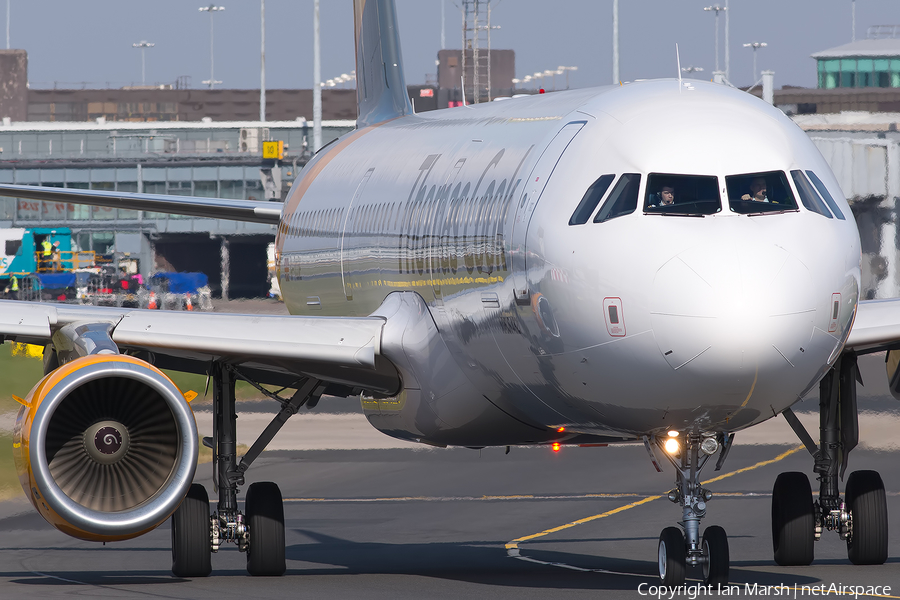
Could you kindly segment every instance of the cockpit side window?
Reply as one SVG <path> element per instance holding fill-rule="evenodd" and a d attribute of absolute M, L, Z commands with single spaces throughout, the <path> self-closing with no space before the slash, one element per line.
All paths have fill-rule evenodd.
<path fill-rule="evenodd" d="M 754 214 L 791 211 L 797 210 L 798 206 L 787 180 L 785 173 L 780 171 L 773 171 L 726 176 L 725 180 L 729 203 L 731 211 L 742 214 Z"/>
<path fill-rule="evenodd" d="M 571 217 L 568 225 L 576 225 L 585 224 L 590 218 L 605 193 L 616 176 L 609 174 L 600 177 L 588 188 L 581 201 Z"/>
<path fill-rule="evenodd" d="M 714 214 L 721 210 L 721 201 L 719 193 L 717 176 L 708 176 L 651 173 L 648 177 L 644 207 L 644 214 L 677 215 L 687 215 L 698 216 Z"/>
<path fill-rule="evenodd" d="M 830 219 L 833 217 L 823 201 L 800 170 L 792 170 L 791 175 L 800 196 L 802 204 L 809 210 L 825 216 Z"/>
<path fill-rule="evenodd" d="M 637 208 L 641 175 L 636 173 L 626 173 L 621 176 L 604 204 L 594 218 L 593 222 L 604 222 L 611 219 L 633 213 Z"/>
<path fill-rule="evenodd" d="M 819 177 L 812 170 L 808 170 L 805 172 L 821 196 L 828 205 L 835 216 L 840 220 L 845 220 L 845 216 L 839 208 L 835 200 Z"/>

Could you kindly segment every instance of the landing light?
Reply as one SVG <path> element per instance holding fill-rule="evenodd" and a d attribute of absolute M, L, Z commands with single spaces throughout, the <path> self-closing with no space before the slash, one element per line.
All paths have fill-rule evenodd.
<path fill-rule="evenodd" d="M 664 447 L 665 451 L 671 455 L 677 454 L 680 448 L 680 445 L 677 439 L 673 437 L 666 440 Z"/>
<path fill-rule="evenodd" d="M 717 440 L 713 437 L 709 437 L 704 439 L 701 443 L 701 450 L 707 455 L 711 456 L 717 452 L 719 445 Z"/>
<path fill-rule="evenodd" d="M 560 445 L 557 441 L 552 444 L 552 448 L 553 452 L 559 452 L 560 450 Z"/>
<path fill-rule="evenodd" d="M 668 436 L 672 438 L 677 438 L 679 434 L 679 432 L 674 430 L 670 430 L 669 432 L 668 430 Z"/>

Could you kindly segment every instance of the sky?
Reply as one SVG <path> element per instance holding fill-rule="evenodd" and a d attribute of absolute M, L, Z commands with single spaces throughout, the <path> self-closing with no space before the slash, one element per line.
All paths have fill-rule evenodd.
<path fill-rule="evenodd" d="M 210 17 L 200 0 L 10 0 L 10 46 L 28 51 L 29 80 L 33 87 L 118 87 L 141 83 L 141 51 L 131 45 L 144 40 L 157 44 L 146 52 L 146 83 L 174 83 L 179 76 L 188 76 L 196 89 L 210 76 Z M 492 24 L 501 28 L 492 32 L 492 48 L 515 49 L 517 77 L 563 65 L 579 67 L 569 75 L 571 88 L 612 84 L 612 0 L 493 0 Z M 767 47 L 758 50 L 758 69 L 775 70 L 775 86 L 816 87 L 816 66 L 811 53 L 851 42 L 851 0 L 730 0 L 730 81 L 739 86 L 753 84 L 752 51 L 741 44 L 766 41 Z M 715 17 L 702 9 L 716 0 L 619 0 L 620 72 L 622 80 L 677 76 L 675 45 L 679 47 L 682 68 L 692 66 L 705 69 L 690 76 L 709 80 L 715 67 Z M 266 0 L 266 89 L 312 87 L 312 0 Z M 214 14 L 214 73 L 222 88 L 258 89 L 260 84 L 260 0 L 218 0 L 225 10 Z M 436 73 L 435 58 L 441 47 L 441 0 L 396 0 L 407 84 L 424 83 L 427 75 Z M 354 70 L 352 0 L 320 0 L 322 81 Z M 869 25 L 900 24 L 899 0 L 857 0 L 856 5 L 857 39 L 864 39 Z M 446 48 L 461 47 L 461 16 L 458 0 L 443 0 Z M 724 69 L 724 16 L 720 14 L 720 66 Z M 556 87 L 565 87 L 564 76 L 556 76 Z M 0 22 L 5 22 L 3 4 L 0 0 Z M 0 28 L 0 48 L 6 43 Z M 545 79 L 544 86 L 550 89 L 554 82 Z"/>

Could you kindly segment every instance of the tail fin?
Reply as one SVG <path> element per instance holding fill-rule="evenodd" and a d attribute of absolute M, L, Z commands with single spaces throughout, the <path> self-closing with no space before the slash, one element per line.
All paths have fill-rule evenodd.
<path fill-rule="evenodd" d="M 412 110 L 402 70 L 402 61 L 394 0 L 354 0 L 354 16 L 356 51 L 356 69 L 358 108 L 357 127 L 363 127 L 379 123 L 400 116 L 411 114 Z"/>

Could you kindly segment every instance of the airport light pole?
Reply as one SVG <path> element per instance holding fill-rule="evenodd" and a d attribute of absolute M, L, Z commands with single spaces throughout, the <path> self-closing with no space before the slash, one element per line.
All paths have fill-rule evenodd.
<path fill-rule="evenodd" d="M 714 12 L 715 16 L 715 71 L 719 71 L 719 13 L 725 11 L 726 9 L 718 5 L 706 7 L 702 10 L 709 12 Z"/>
<path fill-rule="evenodd" d="M 549 76 L 551 77 L 552 85 L 552 91 L 556 91 L 555 79 L 555 75 L 558 74 L 562 74 L 562 71 L 554 70 L 545 70 L 544 73 L 545 76 Z"/>
<path fill-rule="evenodd" d="M 155 46 L 155 43 L 151 43 L 143 40 L 141 42 L 132 44 L 134 48 L 139 48 L 141 51 L 142 77 L 142 86 L 146 86 L 145 69 L 145 51 L 147 48 L 151 48 Z"/>
<path fill-rule="evenodd" d="M 214 24 L 213 17 L 216 12 L 223 11 L 225 7 L 212 4 L 208 6 L 199 8 L 199 12 L 209 12 L 210 18 L 210 79 L 202 83 L 208 84 L 210 89 L 213 89 L 216 83 L 223 83 L 220 81 L 216 81 L 214 77 Z"/>
<path fill-rule="evenodd" d="M 565 72 L 566 78 L 566 89 L 570 89 L 569 82 L 569 72 L 578 70 L 578 66 L 558 66 L 557 71 L 560 72 Z"/>
<path fill-rule="evenodd" d="M 762 42 L 743 43 L 743 47 L 747 47 L 752 48 L 753 52 L 753 68 L 752 83 L 755 84 L 757 76 L 757 52 L 759 48 L 766 47 L 768 43 Z"/>
<path fill-rule="evenodd" d="M 613 84 L 619 84 L 620 80 L 619 63 L 619 5 L 618 0 L 613 0 Z"/>
<path fill-rule="evenodd" d="M 266 122 L 266 91 L 265 68 L 265 0 L 261 0 L 261 72 L 260 95 L 260 107 L 259 118 L 260 122 Z"/>
<path fill-rule="evenodd" d="M 726 82 L 730 82 L 730 39 L 729 34 L 730 30 L 729 23 L 730 17 L 729 0 L 725 0 L 725 78 Z"/>
<path fill-rule="evenodd" d="M 322 145 L 322 131 L 321 127 L 322 115 L 322 92 L 319 23 L 319 11 L 320 5 L 319 0 L 314 0 L 313 13 L 313 42 L 314 46 L 313 51 L 313 76 L 314 80 L 313 91 L 313 153 L 318 152 Z"/>

